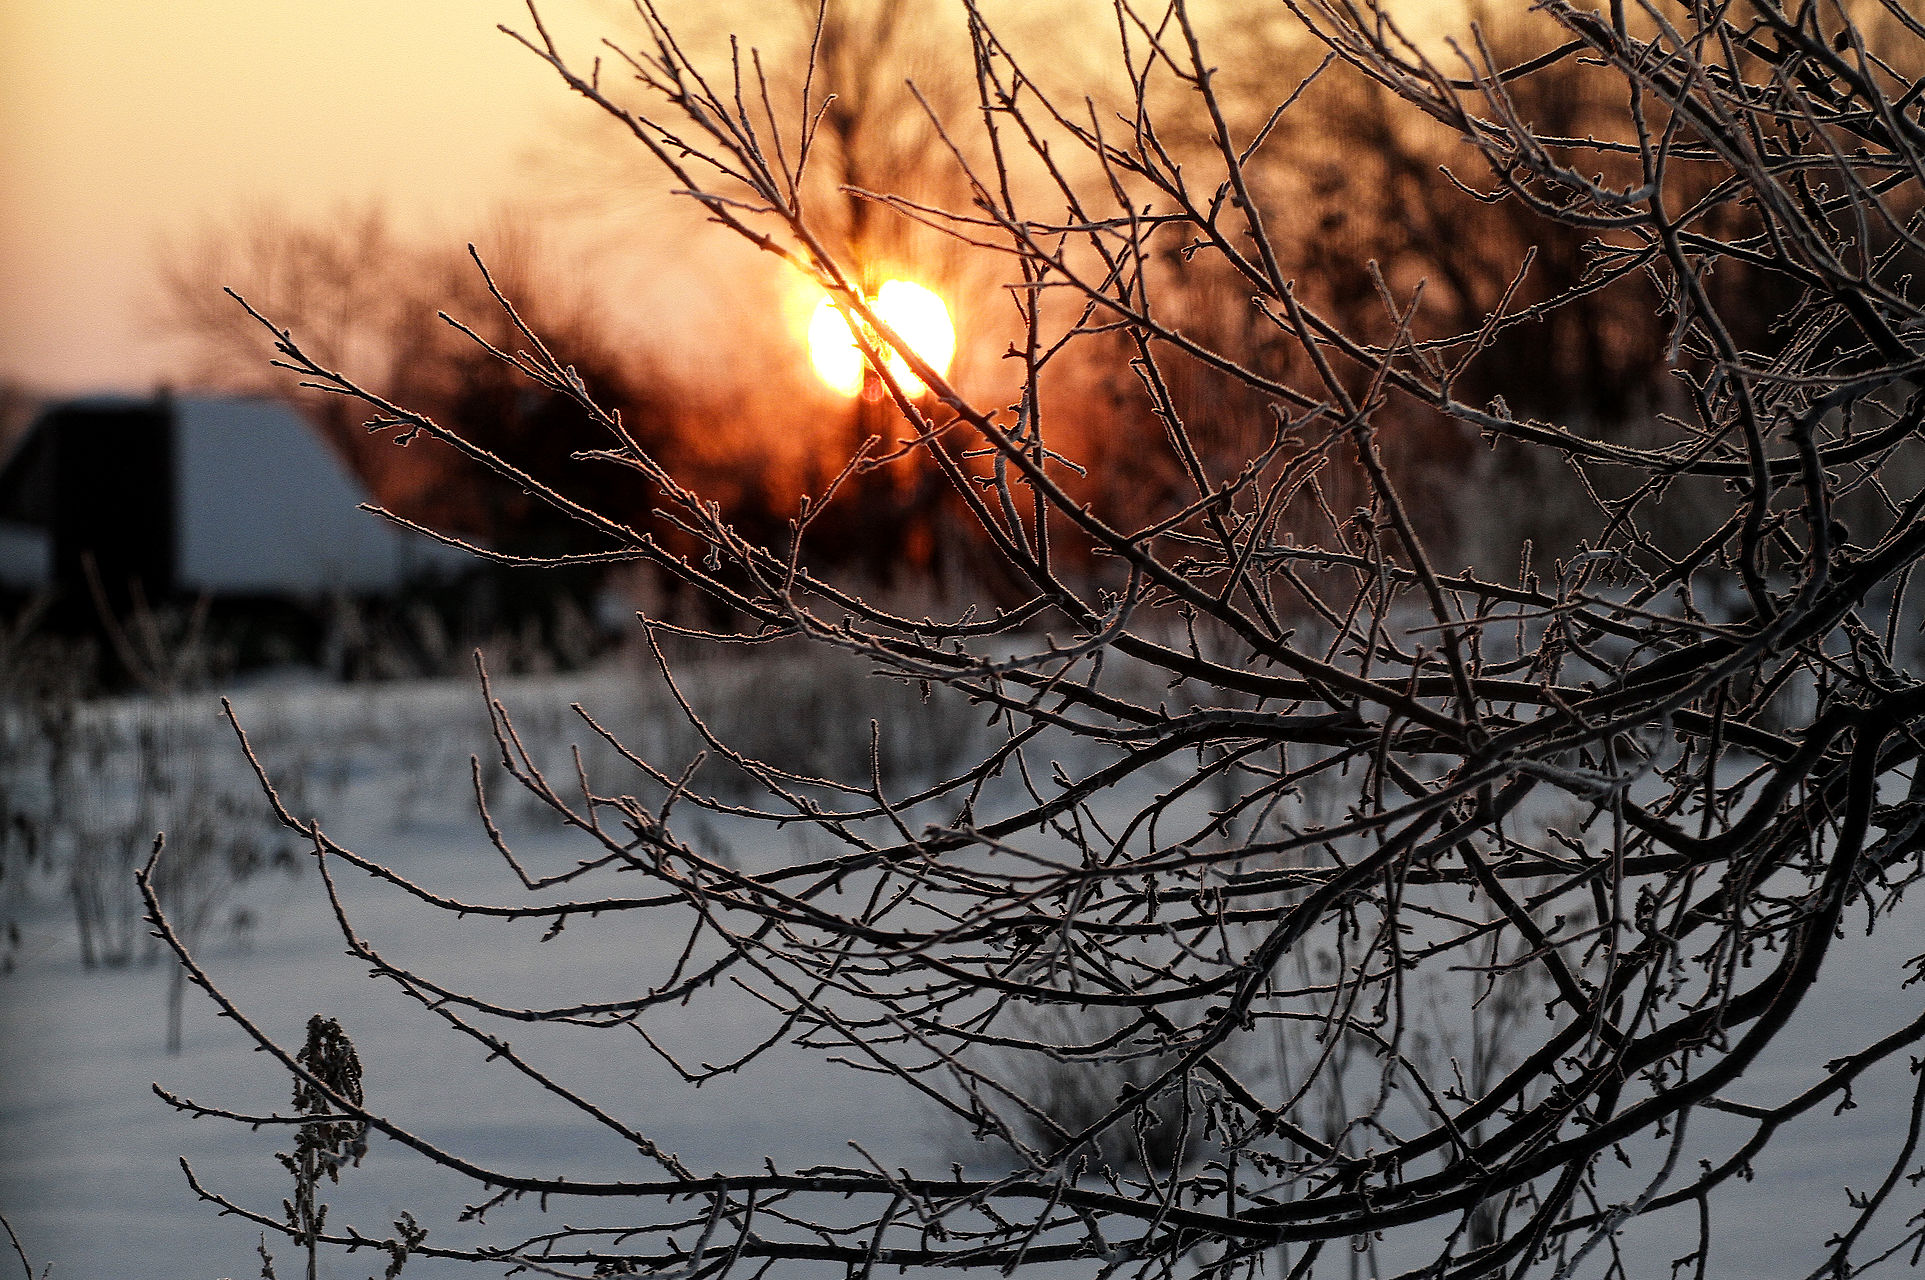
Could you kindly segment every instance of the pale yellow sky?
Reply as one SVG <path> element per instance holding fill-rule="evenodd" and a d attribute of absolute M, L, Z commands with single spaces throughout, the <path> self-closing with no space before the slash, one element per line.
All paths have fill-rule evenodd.
<path fill-rule="evenodd" d="M 380 200 L 403 222 L 465 241 L 506 201 L 528 198 L 543 180 L 532 156 L 587 107 L 567 94 L 549 70 L 495 29 L 497 22 L 526 27 L 526 10 L 515 0 L 0 0 L 0 378 L 40 391 L 149 388 L 169 373 L 167 347 L 155 332 L 150 285 L 159 246 L 253 204 L 268 203 L 299 215 Z M 595 0 L 549 0 L 542 11 L 566 46 L 590 55 L 608 9 Z"/>
<path fill-rule="evenodd" d="M 379 202 L 399 226 L 459 244 L 485 236 L 503 206 L 542 207 L 584 176 L 582 140 L 603 122 L 532 55 L 495 29 L 498 23 L 529 27 L 523 0 L 0 0 L 0 380 L 34 392 L 143 391 L 180 376 L 181 354 L 165 337 L 154 298 L 155 265 L 165 246 L 264 206 L 309 220 Z M 606 33 L 635 30 L 628 0 L 541 0 L 542 14 L 575 64 L 586 67 Z M 672 279 L 697 269 L 682 252 L 659 253 L 661 237 L 686 235 L 690 222 L 670 223 L 635 209 L 615 215 L 615 235 L 655 244 L 651 282 L 686 298 L 697 283 Z M 1089 43 L 1060 41 L 1060 31 L 1101 32 L 1091 0 L 1008 0 L 1006 11 L 1049 29 L 1037 46 L 1047 59 Z M 765 38 L 776 29 L 763 0 L 675 0 L 670 7 L 700 30 L 697 45 L 715 45 L 731 21 Z M 594 194 L 605 208 L 642 170 L 630 167 Z M 955 0 L 911 0 L 930 20 L 954 20 Z M 597 276 L 629 295 L 608 253 Z"/>

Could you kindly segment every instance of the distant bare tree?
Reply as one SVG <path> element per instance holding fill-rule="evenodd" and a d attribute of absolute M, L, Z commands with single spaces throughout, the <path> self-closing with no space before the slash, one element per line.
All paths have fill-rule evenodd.
<path fill-rule="evenodd" d="M 476 477 L 457 455 L 440 447 L 397 451 L 390 434 L 367 432 L 355 404 L 293 385 L 260 366 L 257 329 L 221 291 L 224 285 L 246 292 L 309 336 L 313 357 L 335 368 L 355 368 L 371 390 L 422 409 L 488 449 L 511 453 L 538 478 L 626 519 L 646 517 L 625 484 L 605 484 L 613 470 L 581 468 L 570 461 L 574 452 L 600 444 L 601 430 L 567 396 L 529 387 L 481 346 L 441 320 L 443 309 L 470 316 L 490 341 L 511 342 L 512 323 L 496 311 L 467 254 L 408 235 L 377 205 L 304 219 L 266 208 L 244 212 L 171 249 L 161 265 L 166 326 L 189 348 L 200 382 L 288 399 L 305 413 L 382 501 L 401 514 L 519 549 L 561 550 L 576 533 L 574 524 L 516 486 Z M 527 311 L 604 398 L 657 453 L 669 453 L 668 399 L 677 390 L 646 351 L 621 350 L 602 337 L 597 302 L 585 284 L 565 275 L 531 215 L 509 212 L 497 216 L 486 239 L 496 278 L 519 295 L 533 296 Z"/>
<path fill-rule="evenodd" d="M 1459 140 L 1449 181 L 1583 243 L 1583 266 L 1525 303 L 1530 257 L 1475 324 L 1433 332 L 1422 281 L 1382 278 L 1377 317 L 1337 319 L 1284 271 L 1283 241 L 1317 234 L 1257 200 L 1252 174 L 1300 86 L 1273 86 L 1274 114 L 1234 131 L 1189 3 L 1117 0 L 1107 15 L 1129 92 L 1119 113 L 1048 95 L 971 0 L 959 6 L 973 52 L 976 110 L 941 123 L 972 192 L 967 208 L 883 199 L 1002 262 L 1021 329 L 1007 396 L 976 404 L 888 331 L 802 193 L 827 120 L 820 97 L 776 98 L 754 60 L 704 72 L 643 0 L 653 43 L 590 68 L 566 60 L 537 21 L 523 41 L 577 93 L 614 114 L 710 217 L 819 281 L 932 389 L 912 398 L 871 351 L 900 417 L 900 444 L 938 470 L 1024 597 L 944 619 L 896 616 L 811 568 L 808 514 L 777 549 L 746 539 L 644 446 L 530 325 L 496 345 L 498 358 L 599 421 L 615 463 L 703 550 L 684 557 L 624 519 L 573 502 L 505 457 L 362 385 L 267 318 L 281 363 L 405 436 L 434 438 L 530 490 L 601 539 L 600 559 L 646 561 L 740 620 L 725 640 L 824 645 L 994 718 L 997 742 L 965 769 L 911 783 L 773 765 L 738 751 L 686 705 L 710 755 L 760 786 L 759 805 L 724 799 L 685 763 L 628 754 L 633 774 L 561 784 L 527 753 L 491 694 L 501 765 L 582 839 L 582 857 L 545 876 L 507 858 L 526 885 L 571 896 L 500 904 L 444 898 L 282 807 L 325 871 L 353 866 L 439 909 L 512 921 L 653 912 L 685 923 L 687 947 L 616 995 L 509 1001 L 392 960 L 336 903 L 349 950 L 451 1027 L 633 1148 L 637 1172 L 599 1180 L 478 1162 L 322 1079 L 211 982 L 148 887 L 151 918 L 191 977 L 340 1123 L 360 1124 L 474 1182 L 488 1207 L 524 1195 L 569 1212 L 543 1230 L 475 1246 L 410 1238 L 413 1252 L 569 1275 L 725 1276 L 815 1260 L 867 1277 L 879 1266 L 1017 1269 L 1079 1259 L 1100 1276 L 1322 1275 L 1388 1265 L 1423 1277 L 1624 1274 L 1620 1247 L 1646 1215 L 1681 1207 L 1701 1224 L 1678 1273 L 1725 1274 L 1718 1211 L 1783 1126 L 1850 1101 L 1855 1080 L 1925 1039 L 1925 1020 L 1894 1004 L 1887 1024 L 1813 1062 L 1778 1061 L 1788 1092 L 1744 1079 L 1853 947 L 1843 925 L 1906 924 L 1905 893 L 1924 874 L 1925 778 L 1906 589 L 1925 544 L 1917 439 L 1925 415 L 1925 315 L 1909 283 L 1925 260 L 1925 27 L 1904 5 L 1542 1 L 1543 43 L 1500 61 L 1480 39 L 1411 34 L 1369 0 L 1282 0 L 1320 56 L 1307 74 L 1368 83 Z M 695 1083 L 731 1072 L 783 1041 L 887 1075 L 985 1141 L 971 1168 L 689 1168 L 631 1119 L 551 1078 L 497 1034 L 503 1024 L 550 1022 L 621 1044 L 722 980 L 742 984 L 770 1009 L 768 1034 L 739 1058 L 696 1067 L 650 1038 Z M 1396 425 L 1416 411 L 1570 470 L 1593 506 L 1589 542 L 1529 549 L 1515 569 L 1453 572 L 1385 459 Z M 1492 346 L 1610 290 L 1653 298 L 1673 394 L 1635 435 L 1609 437 L 1473 389 Z M 1127 496 L 1080 490 L 1053 428 L 1059 352 L 1120 341 L 1184 485 L 1143 518 Z M 1821 1276 L 1852 1277 L 1925 1244 L 1898 1188 L 1917 1161 L 1925 1074 L 1911 1108 L 1857 1170 L 1843 1215 L 1810 1230 Z M 1187 269 L 1222 273 L 1291 362 L 1241 363 L 1171 318 L 1160 291 Z M 1201 451 L 1168 387 L 1177 366 L 1201 365 L 1242 389 L 1253 445 L 1237 460 Z M 704 847 L 702 814 L 811 829 L 833 852 L 777 869 L 748 870 Z M 1524 111 L 1534 82 L 1576 64 L 1610 84 L 1615 109 L 1565 136 Z M 304 1243 L 375 1245 L 351 1226 L 299 1228 L 195 1180 L 211 1203 Z M 608 96 L 619 66 L 659 104 L 640 115 Z M 1352 500 L 1333 505 L 1322 479 L 1343 463 L 1363 479 Z M 1066 1066 L 1115 1091 L 1063 1099 Z M 1659 522 L 1665 502 L 1688 504 L 1701 536 Z M 1749 313 L 1758 297 L 1793 300 L 1769 325 Z M 675 629 L 644 621 L 658 656 Z"/>

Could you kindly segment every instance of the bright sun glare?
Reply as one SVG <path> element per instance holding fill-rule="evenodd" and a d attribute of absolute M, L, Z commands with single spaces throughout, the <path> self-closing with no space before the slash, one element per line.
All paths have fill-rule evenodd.
<path fill-rule="evenodd" d="M 879 319 L 895 331 L 928 366 L 946 375 L 956 347 L 956 334 L 944 301 L 932 291 L 911 281 L 889 280 L 870 302 Z M 813 313 L 807 333 L 811 360 L 820 379 L 842 395 L 853 396 L 862 391 L 865 369 L 864 356 L 844 317 L 831 299 L 824 297 Z M 918 395 L 926 389 L 900 356 L 892 352 L 885 358 L 890 372 L 909 395 Z"/>

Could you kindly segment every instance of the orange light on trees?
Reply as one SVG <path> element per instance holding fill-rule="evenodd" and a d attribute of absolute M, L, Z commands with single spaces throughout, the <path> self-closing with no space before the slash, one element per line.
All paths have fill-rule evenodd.
<path fill-rule="evenodd" d="M 956 335 L 946 304 L 935 292 L 907 280 L 889 280 L 869 302 L 877 317 L 900 336 L 923 362 L 938 372 L 946 375 L 955 351 Z M 863 353 L 845 318 L 832 299 L 822 298 L 808 324 L 808 342 L 811 361 L 821 381 L 842 395 L 853 396 L 862 391 L 866 369 Z M 890 373 L 908 395 L 918 395 L 927 389 L 900 355 L 890 350 L 885 358 Z M 887 351 L 879 336 L 870 335 L 874 346 Z"/>

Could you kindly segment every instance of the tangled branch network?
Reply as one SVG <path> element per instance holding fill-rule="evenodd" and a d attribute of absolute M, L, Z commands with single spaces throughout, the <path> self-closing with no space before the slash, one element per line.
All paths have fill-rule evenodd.
<path fill-rule="evenodd" d="M 312 387 L 365 401 L 378 428 L 437 439 L 573 517 L 606 545 L 571 562 L 645 562 L 735 620 L 708 640 L 832 649 L 989 729 L 964 767 L 903 782 L 874 750 L 845 777 L 740 751 L 673 682 L 669 622 L 641 623 L 709 763 L 646 759 L 584 710 L 581 729 L 622 751 L 622 777 L 555 780 L 490 693 L 500 766 L 583 842 L 582 857 L 547 875 L 526 867 L 482 814 L 528 903 L 452 899 L 280 809 L 313 846 L 351 952 L 454 1035 L 469 1037 L 633 1151 L 632 1175 L 600 1180 L 526 1172 L 443 1148 L 274 1040 L 202 969 L 150 894 L 153 923 L 191 975 L 306 1091 L 298 1125 L 358 1125 L 473 1182 L 473 1217 L 523 1198 L 604 1218 L 459 1246 L 411 1230 L 401 1243 L 201 1194 L 301 1244 L 490 1262 L 545 1275 L 785 1275 L 811 1261 L 860 1277 L 887 1266 L 1129 1276 L 1625 1274 L 1641 1223 L 1683 1222 L 1679 1274 L 1719 1275 L 1720 1219 L 1775 1135 L 1848 1102 L 1854 1082 L 1918 1052 L 1925 1014 L 1895 995 L 1887 1023 L 1815 1061 L 1780 1062 L 1767 1089 L 1751 1075 L 1874 925 L 1906 925 L 1925 812 L 1909 582 L 1925 544 L 1925 320 L 1912 279 L 1925 261 L 1925 28 L 1905 3 L 1540 3 L 1526 53 L 1408 33 L 1370 0 L 1282 0 L 1307 66 L 1256 115 L 1222 85 L 1196 3 L 1114 0 L 1112 63 L 1086 95 L 1054 89 L 973 0 L 954 7 L 974 108 L 931 123 L 965 194 L 950 206 L 865 191 L 849 198 L 937 232 L 1003 282 L 1011 334 L 999 391 L 978 394 L 925 363 L 869 306 L 862 271 L 823 230 L 812 180 L 826 93 L 804 73 L 794 93 L 745 52 L 711 79 L 645 0 L 646 44 L 582 67 L 562 56 L 537 17 L 521 41 L 574 91 L 614 117 L 710 220 L 818 282 L 842 309 L 899 421 L 895 444 L 864 446 L 774 547 L 750 539 L 649 454 L 534 331 L 498 357 L 602 423 L 608 444 L 582 465 L 627 467 L 656 509 L 646 527 L 581 505 L 429 418 L 367 392 L 264 317 L 283 365 Z M 1349 77 L 1458 149 L 1438 182 L 1585 243 L 1577 278 L 1538 289 L 1529 253 L 1475 325 L 1439 325 L 1420 282 L 1372 272 L 1376 317 L 1339 316 L 1293 261 L 1268 144 L 1335 77 Z M 501 1024 L 546 1023 L 668 1061 L 697 1084 L 795 1047 L 892 1080 L 968 1134 L 966 1166 L 745 1166 L 699 1173 L 650 1137 L 647 1118 L 598 1102 L 508 1046 Z M 684 944 L 616 998 L 516 1004 L 391 959 L 353 924 L 329 869 L 349 866 L 439 910 L 512 922 L 634 915 L 677 922 Z M 938 478 L 946 514 L 995 566 L 973 607 L 938 618 L 902 616 L 809 555 L 812 520 L 903 465 Z M 1662 391 L 1634 430 L 1512 406 L 1480 370 L 1561 313 L 1628 296 L 1663 347 Z M 1579 502 L 1571 541 L 1458 573 L 1400 435 L 1421 429 L 1530 461 Z M 1836 1221 L 1813 1231 L 1814 1275 L 1847 1277 L 1916 1254 L 1925 1232 L 1909 1212 L 1925 1075 Z M 1132 503 L 1080 471 L 1073 427 L 1093 410 L 1050 390 L 1065 369 L 1124 369 L 1161 485 Z M 768 1027 L 739 1057 L 701 1067 L 650 1028 L 659 1015 L 734 985 L 760 1002 Z M 808 857 L 747 866 L 705 845 L 699 818 L 813 831 Z M 1608 105 L 1572 137 L 1535 127 L 1531 88 L 1561 75 Z M 1249 412 L 1238 453 L 1201 425 L 1200 380 Z M 1202 280 L 1230 290 L 1243 328 L 1201 322 Z M 1550 496 L 1496 488 L 1467 522 Z"/>

